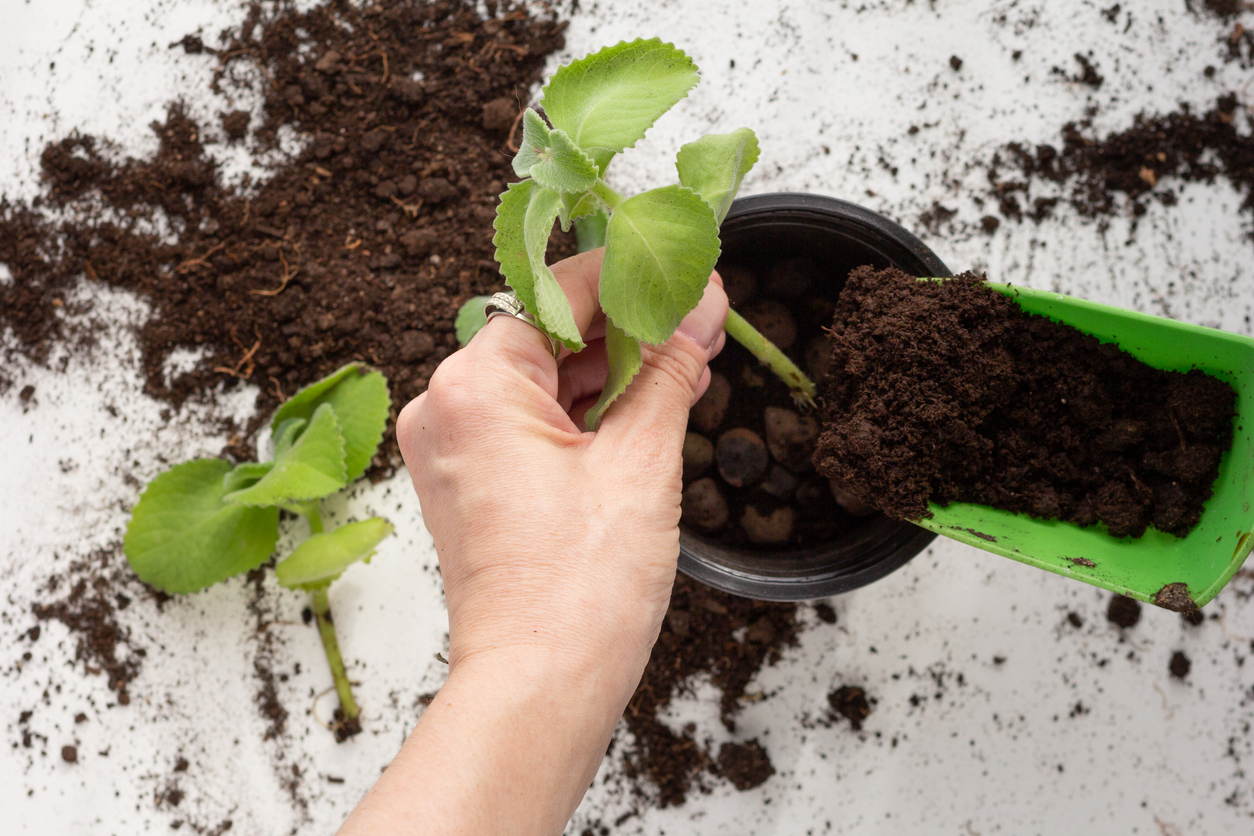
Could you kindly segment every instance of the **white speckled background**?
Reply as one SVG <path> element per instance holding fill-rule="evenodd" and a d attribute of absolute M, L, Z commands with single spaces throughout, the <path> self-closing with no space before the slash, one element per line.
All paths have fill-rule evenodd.
<path fill-rule="evenodd" d="M 74 636 L 52 621 L 34 643 L 25 638 L 38 588 L 75 558 L 118 541 L 137 491 L 116 474 L 152 478 L 168 461 L 220 449 L 214 414 L 247 415 L 253 399 L 244 392 L 211 409 L 192 405 L 171 417 L 142 393 L 132 328 L 144 309 L 134 298 L 96 291 L 91 313 L 106 329 L 94 354 L 8 370 L 18 384 L 0 402 L 0 832 L 53 834 L 171 834 L 174 821 L 197 833 L 298 834 L 330 833 L 379 773 L 417 717 L 416 699 L 440 685 L 446 622 L 432 548 L 406 477 L 360 488 L 338 502 L 340 514 L 385 513 L 399 528 L 370 565 L 353 567 L 332 592 L 341 638 L 365 713 L 366 734 L 337 746 L 310 710 L 329 681 L 314 630 L 299 623 L 303 597 L 268 584 L 257 594 L 241 580 L 157 608 L 141 599 L 119 614 L 147 655 L 126 707 L 74 660 Z M 1106 593 L 941 539 L 904 569 L 864 590 L 831 600 L 839 623 L 821 625 L 808 610 L 801 645 L 759 676 L 736 735 L 762 739 L 778 774 L 745 794 L 717 781 L 679 808 L 657 810 L 627 794 L 618 758 L 610 757 L 569 831 L 626 817 L 613 832 L 652 834 L 1243 834 L 1254 832 L 1254 777 L 1245 772 L 1254 750 L 1254 602 L 1254 578 L 1243 574 L 1205 610 L 1211 617 L 1199 628 L 1151 608 L 1123 635 L 1105 620 Z M 1204 110 L 1229 89 L 1251 106 L 1251 71 L 1222 60 L 1228 26 L 1175 0 L 1129 3 L 1108 23 L 1096 2 L 1050 0 L 739 2 L 583 0 L 568 29 L 568 59 L 622 38 L 660 34 L 688 50 L 703 69 L 703 85 L 614 166 L 613 181 L 626 188 L 664 180 L 677 146 L 705 131 L 751 126 L 762 140 L 762 160 L 744 192 L 807 191 L 855 200 L 924 234 L 919 216 L 938 201 L 959 214 L 924 240 L 954 269 L 985 268 L 992 277 L 1248 334 L 1254 299 L 1251 218 L 1236 214 L 1242 196 L 1226 184 L 1180 186 L 1178 207 L 1151 206 L 1130 241 L 1125 218 L 1103 230 L 1063 209 L 1042 224 L 1005 222 L 991 237 L 978 229 L 987 158 L 1005 141 L 1058 142 L 1060 126 L 1095 105 L 1098 129 L 1124 128 L 1137 112 L 1165 112 L 1186 101 Z M 0 195 L 29 198 L 42 144 L 75 129 L 111 137 L 129 154 L 155 148 L 146 126 L 177 96 L 203 118 L 229 107 L 206 92 L 213 59 L 166 48 L 193 30 L 212 42 L 219 29 L 242 18 L 240 4 L 220 0 L 0 0 Z M 278 696 L 290 712 L 288 740 L 267 742 L 253 701 L 257 627 L 246 606 L 255 596 L 278 639 L 272 664 L 289 675 Z M 830 689 L 861 684 L 877 702 L 862 732 L 819 724 Z M 674 723 L 696 722 L 701 738 L 727 740 L 708 682 L 674 704 Z M 1096 91 L 1050 73 L 1055 65 L 1073 74 L 1075 53 L 1090 54 L 1106 81 Z M 1168 676 L 1167 663 L 1177 649 L 1194 661 L 1186 681 Z M 156 799 L 175 785 L 185 794 L 177 807 Z M 25 408 L 14 395 L 28 383 L 37 393 Z M 59 757 L 66 744 L 78 746 L 78 764 Z M 239 173 L 250 163 L 236 154 L 227 171 Z M 185 774 L 171 771 L 180 754 L 192 763 Z"/>

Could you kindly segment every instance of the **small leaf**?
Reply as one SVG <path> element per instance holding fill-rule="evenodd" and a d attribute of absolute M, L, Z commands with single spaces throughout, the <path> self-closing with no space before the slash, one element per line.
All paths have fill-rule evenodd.
<path fill-rule="evenodd" d="M 523 115 L 523 135 L 518 152 L 515 156 L 512 165 L 515 172 L 519 177 L 529 177 L 533 166 L 540 162 L 542 152 L 548 148 L 550 143 L 549 136 L 550 132 L 542 117 L 533 108 L 527 108 Z"/>
<path fill-rule="evenodd" d="M 592 188 L 597 182 L 599 171 L 593 159 L 579 149 L 562 130 L 553 130 L 550 135 L 550 146 L 540 154 L 541 160 L 530 168 L 530 175 L 542 186 L 563 193 L 581 194 Z"/>
<path fill-rule="evenodd" d="M 295 417 L 310 419 L 321 404 L 330 404 L 334 410 L 345 442 L 345 462 L 347 483 L 353 482 L 363 474 L 375 455 L 386 427 L 391 402 L 386 378 L 379 372 L 356 363 L 350 363 L 326 378 L 303 389 L 280 407 L 272 421 L 272 428 L 278 428 L 283 421 Z"/>
<path fill-rule="evenodd" d="M 573 318 L 569 303 L 544 259 L 548 239 L 561 204 L 561 197 L 558 193 L 540 186 L 533 179 L 512 184 L 502 196 L 494 226 L 497 232 L 492 241 L 496 247 L 496 256 L 506 280 L 528 312 L 534 315 L 544 331 L 574 351 L 581 350 L 584 345 Z"/>
<path fill-rule="evenodd" d="M 459 346 L 464 348 L 486 323 L 486 317 L 484 310 L 491 297 L 487 296 L 475 296 L 466 301 L 459 310 L 455 322 L 455 331 Z"/>
<path fill-rule="evenodd" d="M 213 459 L 200 459 L 179 464 L 157 477 L 147 486 L 134 510 L 124 538 L 124 551 L 131 566 L 142 581 L 162 591 L 179 594 L 193 592 L 261 565 L 272 553 L 278 534 L 278 508 L 251 508 L 224 502 L 226 478 L 232 470 L 229 462 Z"/>
<path fill-rule="evenodd" d="M 592 157 L 602 172 L 614 154 L 634 145 L 657 119 L 685 96 L 699 80 L 696 67 L 687 55 L 672 45 L 655 38 L 619 43 L 559 68 L 542 91 L 545 112 L 553 126 L 566 132 L 577 146 Z"/>
<path fill-rule="evenodd" d="M 339 577 L 347 567 L 358 560 L 368 561 L 378 544 L 394 530 L 392 524 L 383 518 L 372 518 L 358 522 L 347 524 L 330 532 L 315 534 L 301 544 L 289 557 L 278 564 L 275 575 L 283 587 L 310 589 L 327 586 Z"/>
<path fill-rule="evenodd" d="M 270 472 L 255 485 L 226 495 L 226 501 L 250 506 L 272 506 L 325 497 L 346 486 L 345 443 L 334 409 L 330 404 L 324 403 L 316 409 L 307 426 L 292 446 L 280 457 L 276 459 Z"/>
<path fill-rule="evenodd" d="M 250 486 L 265 476 L 273 467 L 273 462 L 246 462 L 238 465 L 226 474 L 223 479 L 224 492 L 230 492 Z"/>
<path fill-rule="evenodd" d="M 642 358 L 640 342 L 622 331 L 607 319 L 605 344 L 609 366 L 609 373 L 600 397 L 595 405 L 585 415 L 585 427 L 592 432 L 596 430 L 605 412 L 616 399 L 625 391 L 630 382 L 639 371 L 642 365 Z"/>
<path fill-rule="evenodd" d="M 678 153 L 676 163 L 681 184 L 696 191 L 713 209 L 717 222 L 721 224 L 737 193 L 744 177 L 757 161 L 759 154 L 759 146 L 755 135 L 750 129 L 742 128 L 728 134 L 709 135 L 683 146 Z"/>
<path fill-rule="evenodd" d="M 611 215 L 607 230 L 600 285 L 600 305 L 610 319 L 626 333 L 642 341 L 660 345 L 670 337 L 684 316 L 698 304 L 719 255 L 718 227 L 712 208 L 693 190 L 680 186 L 667 186 L 642 193 L 623 202 Z"/>
<path fill-rule="evenodd" d="M 571 221 L 590 216 L 599 212 L 604 213 L 602 200 L 593 193 L 589 192 L 582 194 L 562 194 L 562 204 L 559 210 L 559 218 L 563 232 L 569 232 Z"/>

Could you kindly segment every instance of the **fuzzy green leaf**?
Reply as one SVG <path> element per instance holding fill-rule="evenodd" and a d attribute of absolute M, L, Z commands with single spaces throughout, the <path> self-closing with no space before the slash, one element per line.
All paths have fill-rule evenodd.
<path fill-rule="evenodd" d="M 460 347 L 465 347 L 470 341 L 486 323 L 485 307 L 491 299 L 487 296 L 475 296 L 466 301 L 459 310 L 455 322 L 456 337 Z"/>
<path fill-rule="evenodd" d="M 721 224 L 737 193 L 744 177 L 757 161 L 759 154 L 759 144 L 751 129 L 742 128 L 728 134 L 709 135 L 683 146 L 678 153 L 676 163 L 681 184 L 695 191 L 713 208 L 717 222 Z"/>
<path fill-rule="evenodd" d="M 292 418 L 310 419 L 322 404 L 331 404 L 344 437 L 347 484 L 353 482 L 363 474 L 373 458 L 382 439 L 391 405 L 386 378 L 379 372 L 356 363 L 350 363 L 323 379 L 300 391 L 280 407 L 272 421 L 272 428 L 278 429 L 283 421 Z"/>
<path fill-rule="evenodd" d="M 345 487 L 347 483 L 345 461 L 345 441 L 334 409 L 330 403 L 323 403 L 314 412 L 308 424 L 290 448 L 274 461 L 273 467 L 267 475 L 250 487 L 227 494 L 226 501 L 250 506 L 272 506 L 325 497 Z"/>
<path fill-rule="evenodd" d="M 718 226 L 712 208 L 695 192 L 683 186 L 667 186 L 642 193 L 621 203 L 609 218 L 600 284 L 601 308 L 618 327 L 640 341 L 657 344 L 667 341 L 685 315 L 697 305 L 719 256 Z"/>
<path fill-rule="evenodd" d="M 528 312 L 532 313 L 544 331 L 576 352 L 585 347 L 573 318 L 569 303 L 544 259 L 549 236 L 561 205 L 561 195 L 528 179 L 511 185 L 502 196 L 494 226 L 496 233 L 492 241 L 496 247 L 496 257 L 506 280 Z"/>
<path fill-rule="evenodd" d="M 642 356 L 640 342 L 616 327 L 612 321 L 607 320 L 605 344 L 609 366 L 609 373 L 600 397 L 597 402 L 585 415 L 585 425 L 588 430 L 595 431 L 607 409 L 626 389 L 630 382 L 639 371 L 642 365 Z"/>
<path fill-rule="evenodd" d="M 278 564 L 276 574 L 279 583 L 288 588 L 314 589 L 327 586 L 335 580 L 353 563 L 370 557 L 379 543 L 393 531 L 393 525 L 383 518 L 371 518 L 359 522 L 347 524 L 330 532 L 315 534 L 301 544 L 289 557 Z"/>
<path fill-rule="evenodd" d="M 134 510 L 124 538 L 124 551 L 132 568 L 145 583 L 169 593 L 193 592 L 261 565 L 272 553 L 278 534 L 278 509 L 248 507 L 224 502 L 226 480 L 232 469 L 229 463 L 215 459 L 199 459 L 179 464 L 159 476 L 147 486 Z"/>
<path fill-rule="evenodd" d="M 543 90 L 543 106 L 552 125 L 566 132 L 576 145 L 592 157 L 602 172 L 614 154 L 635 145 L 658 118 L 684 97 L 699 80 L 697 68 L 686 54 L 672 45 L 655 38 L 610 46 L 558 69 Z"/>
<path fill-rule="evenodd" d="M 542 186 L 559 192 L 579 195 L 594 187 L 600 173 L 594 160 L 579 149 L 563 131 L 556 129 L 550 133 L 550 145 L 540 154 L 541 160 L 530 168 L 530 175 Z"/>
<path fill-rule="evenodd" d="M 273 455 L 275 459 L 282 457 L 292 446 L 308 423 L 305 418 L 287 418 L 272 431 Z"/>
<path fill-rule="evenodd" d="M 595 213 L 577 220 L 575 224 L 577 251 L 581 253 L 604 246 L 609 218 L 609 214 L 603 208 Z"/>
<path fill-rule="evenodd" d="M 541 153 L 548 148 L 550 143 L 550 130 L 541 117 L 533 108 L 527 108 L 523 114 L 523 136 L 517 153 L 512 162 L 513 169 L 518 176 L 524 178 L 530 176 L 531 168 L 541 161 Z"/>
<path fill-rule="evenodd" d="M 559 210 L 559 219 L 563 232 L 568 232 L 572 221 L 591 216 L 599 212 L 603 212 L 603 202 L 594 194 L 589 192 L 582 194 L 562 194 L 562 204 Z"/>

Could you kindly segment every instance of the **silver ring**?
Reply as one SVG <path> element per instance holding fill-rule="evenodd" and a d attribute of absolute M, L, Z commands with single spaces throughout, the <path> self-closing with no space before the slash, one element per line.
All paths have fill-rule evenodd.
<path fill-rule="evenodd" d="M 496 316 L 506 315 L 521 320 L 534 328 L 548 340 L 553 357 L 557 360 L 562 348 L 562 343 L 548 335 L 537 323 L 534 316 L 526 311 L 522 302 L 515 297 L 503 292 L 499 292 L 492 295 L 484 308 L 485 318 L 485 323 Z"/>

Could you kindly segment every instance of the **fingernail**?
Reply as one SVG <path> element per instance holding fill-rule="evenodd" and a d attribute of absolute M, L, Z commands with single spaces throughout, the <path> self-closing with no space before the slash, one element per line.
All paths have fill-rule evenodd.
<path fill-rule="evenodd" d="M 677 333 L 682 334 L 707 351 L 712 351 L 723 329 L 728 307 L 727 297 L 721 287 L 711 281 L 707 286 L 700 302 L 681 322 L 677 329 Z"/>

